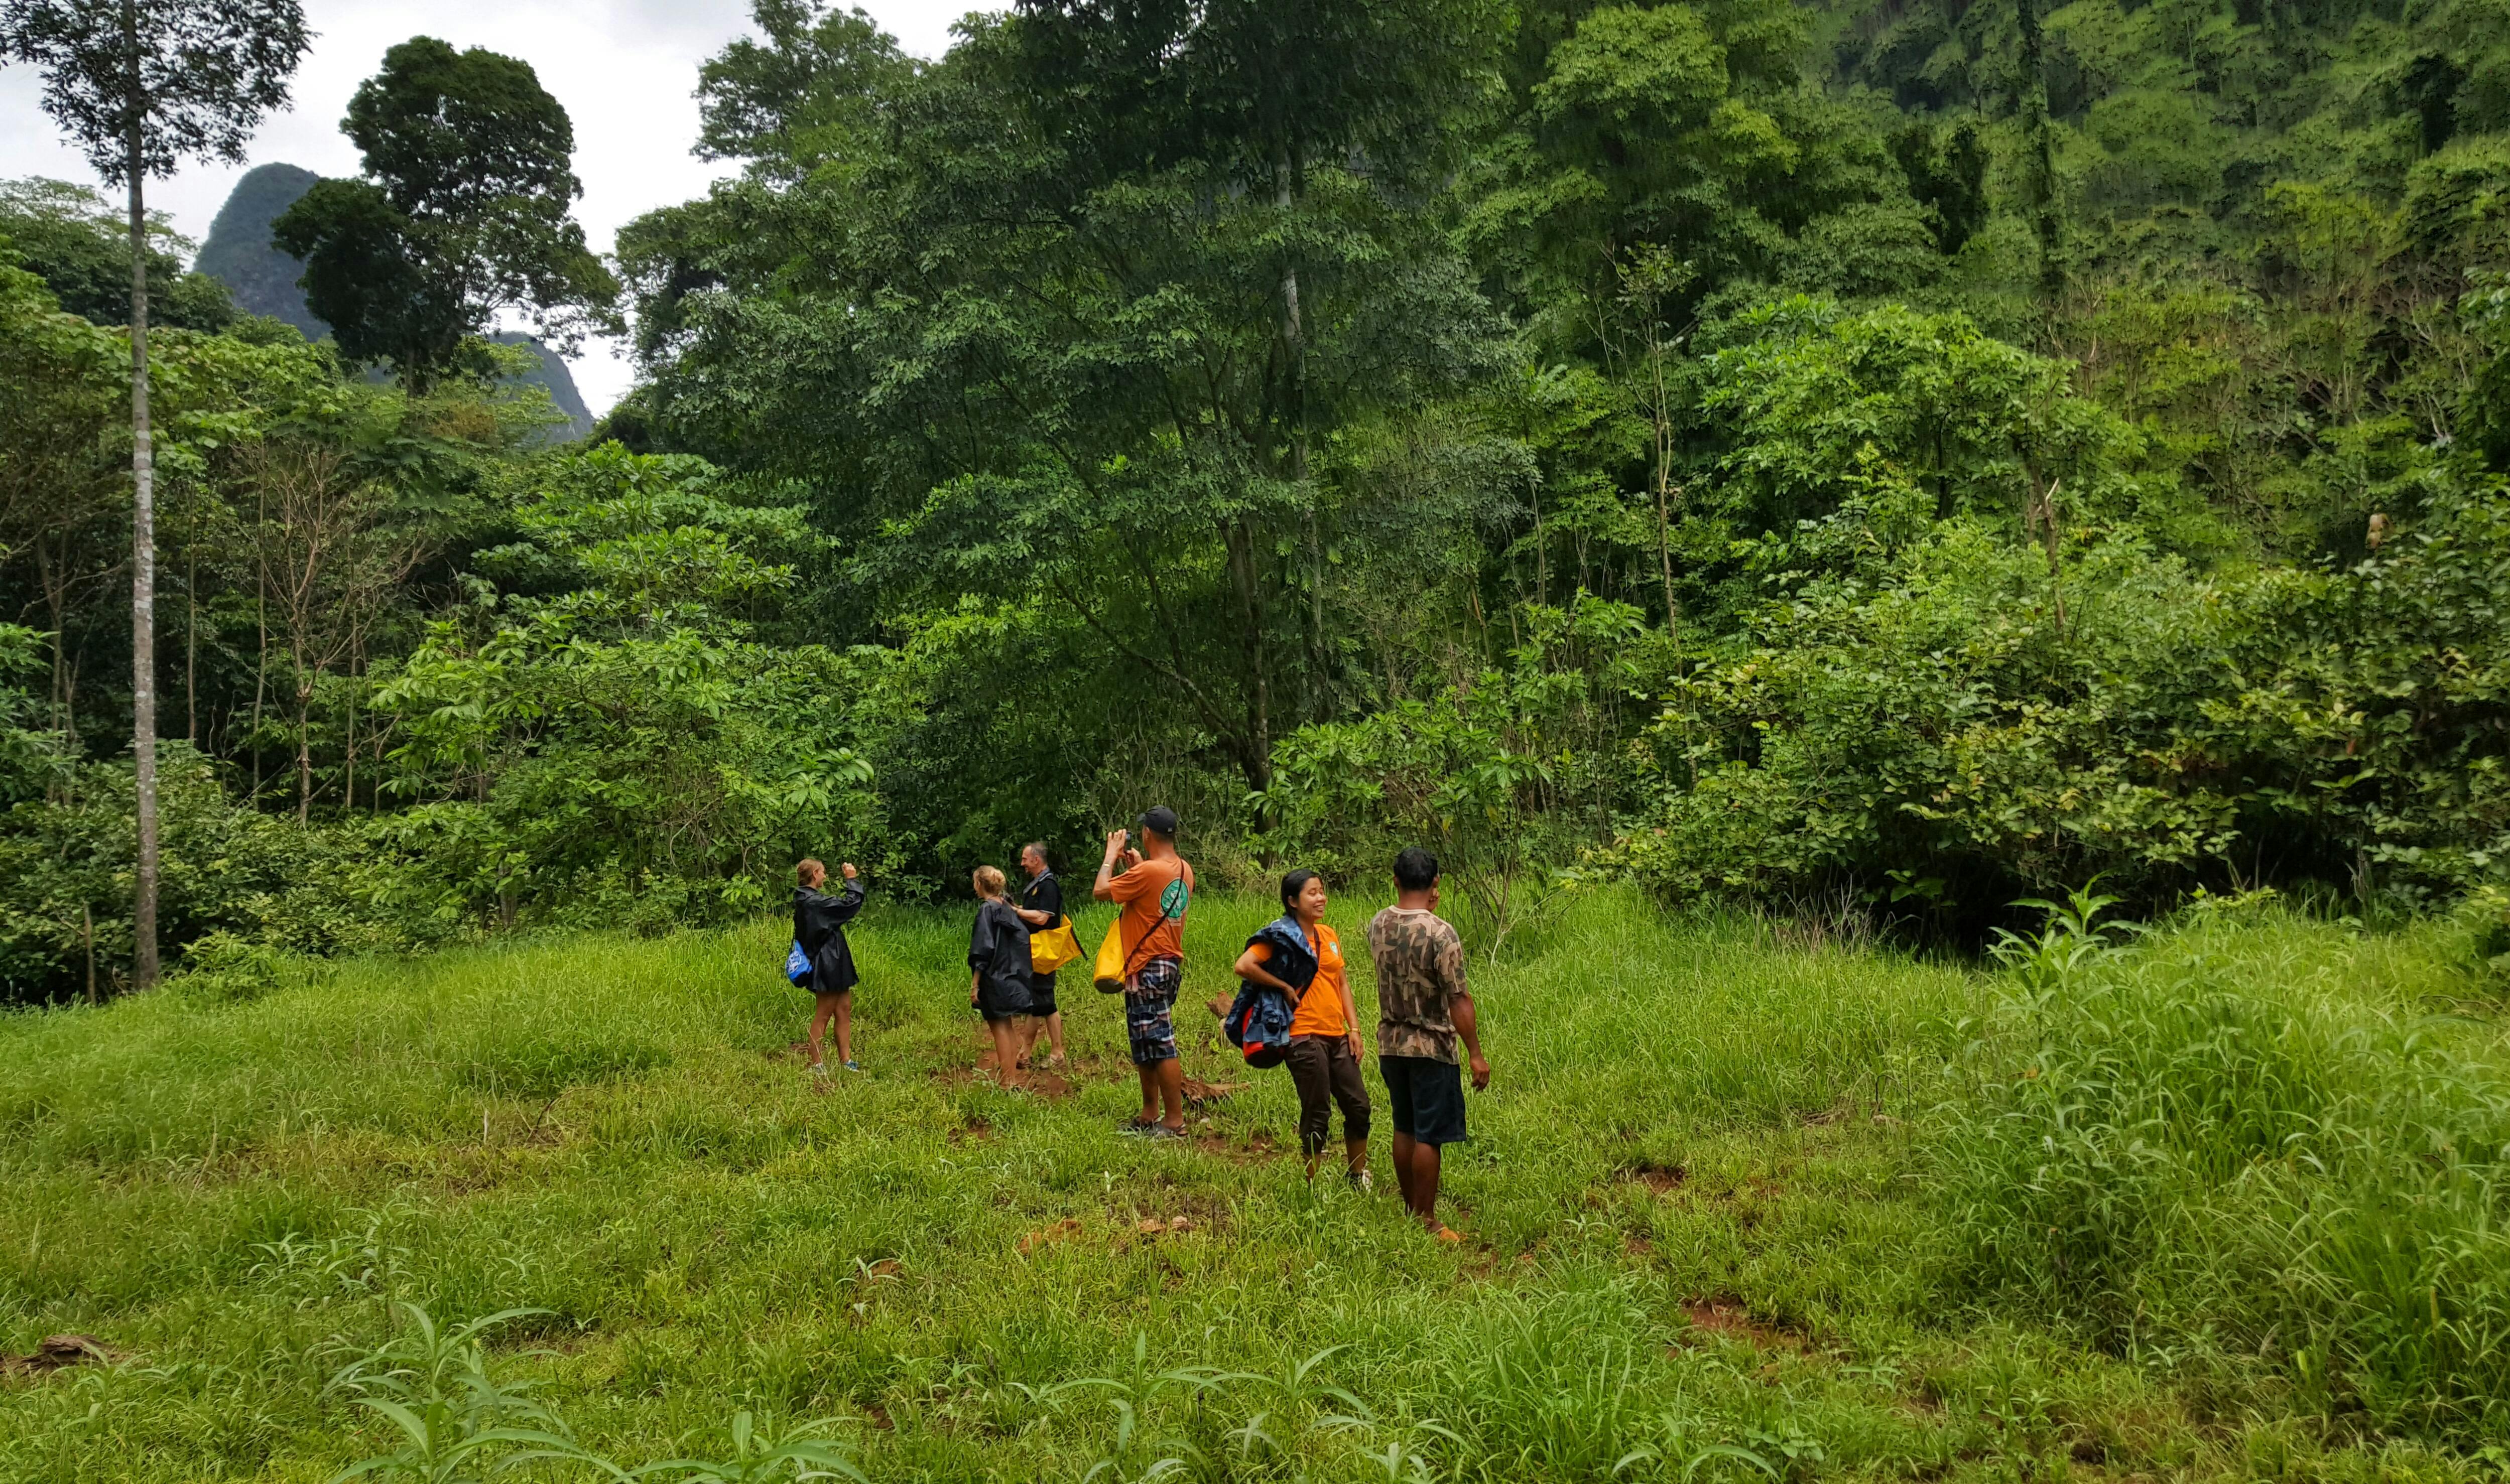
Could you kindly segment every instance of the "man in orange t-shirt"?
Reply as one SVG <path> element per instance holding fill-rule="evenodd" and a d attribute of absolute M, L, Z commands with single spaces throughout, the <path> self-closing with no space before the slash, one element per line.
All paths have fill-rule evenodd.
<path fill-rule="evenodd" d="M 1176 852 L 1177 816 L 1163 805 L 1144 812 L 1139 820 L 1143 849 L 1131 849 L 1124 830 L 1110 832 L 1092 896 L 1122 904 L 1120 940 L 1125 952 L 1123 992 L 1130 1054 L 1140 1082 L 1144 1109 L 1125 1130 L 1156 1138 L 1183 1138 L 1184 1107 L 1182 1069 L 1173 1029 L 1173 1008 L 1182 983 L 1183 951 L 1182 931 L 1194 885 L 1194 870 Z"/>

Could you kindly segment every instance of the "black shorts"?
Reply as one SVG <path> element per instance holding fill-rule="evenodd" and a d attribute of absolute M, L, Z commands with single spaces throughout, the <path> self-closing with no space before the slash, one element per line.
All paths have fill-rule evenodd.
<path fill-rule="evenodd" d="M 1056 998 L 1056 973 L 1033 973 L 1031 977 L 1031 1007 L 1028 1013 L 1041 1018 L 1051 1016 L 1059 1012 Z"/>
<path fill-rule="evenodd" d="M 1462 1073 L 1459 1064 L 1425 1057 L 1381 1055 L 1381 1076 L 1387 1087 L 1393 1130 L 1423 1143 L 1440 1145 L 1467 1140 Z"/>

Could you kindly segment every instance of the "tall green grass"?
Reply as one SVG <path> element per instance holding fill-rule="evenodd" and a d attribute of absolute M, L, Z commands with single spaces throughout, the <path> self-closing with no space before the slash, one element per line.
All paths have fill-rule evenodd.
<path fill-rule="evenodd" d="M 2037 1053 L 1979 973 L 1869 953 L 1789 949 L 1750 924 L 1672 922 L 1633 895 L 1589 894 L 1472 969 L 1496 1077 L 1446 1174 L 1462 1250 L 1430 1244 L 1400 1214 L 1382 1151 L 1374 1198 L 1300 1178 L 1291 1089 L 1202 1039 L 1236 947 L 1274 904 L 1215 894 L 1198 902 L 1189 935 L 1188 1073 L 1245 1085 L 1198 1116 L 1192 1144 L 1148 1147 L 1115 1132 L 1136 1099 L 1116 1003 L 1066 983 L 1078 1086 L 1062 1100 L 1006 1093 L 971 1076 L 977 1028 L 966 1006 L 965 913 L 874 908 L 857 932 L 864 1074 L 818 1089 L 789 1052 L 807 1004 L 780 980 L 780 924 L 650 941 L 587 936 L 308 970 L 253 999 L 178 988 L 146 1000 L 0 1019 L 0 1352 L 62 1330 L 95 1334 L 129 1362 L 0 1381 L 0 1480 L 323 1479 L 396 1443 L 355 1377 L 471 1332 L 456 1395 L 530 1397 L 498 1415 L 563 1423 L 569 1447 L 632 1467 L 664 1459 L 755 1457 L 814 1431 L 875 1479 L 1137 1477 L 1361 1479 L 2036 1478 L 2095 1454 L 2121 1470 L 2246 1477 L 2261 1447 L 2289 1477 L 2466 1472 L 2452 1455 L 2357 1448 L 2271 1390 L 2199 1396 L 2147 1355 L 2112 1358 L 2031 1303 L 1964 1310 L 1965 1293 L 2032 1293 L 2032 1262 L 1959 1180 L 1928 1193 L 1920 1176 L 1990 1168 L 2009 1094 L 1986 1071 Z M 2296 925 L 2225 932 L 2215 957 L 2282 941 L 2301 978 L 2324 969 L 2366 1006 L 2387 993 L 2359 944 Z M 1344 897 L 1333 918 L 1355 950 L 1372 903 Z M 2191 1289 L 2182 1327 L 2232 1311 Z M 1932 1131 L 1949 1123 L 1965 1161 L 1936 1162 Z"/>
<path fill-rule="evenodd" d="M 1937 1156 L 1964 1279 L 2086 1331 L 2120 1351 L 2209 1349 L 2254 1359 L 2290 1380 L 2304 1407 L 2459 1440 L 2500 1440 L 2510 1428 L 2510 1062 L 2489 1007 L 2468 1014 L 2466 975 L 2419 940 L 2350 939 L 2339 930 L 2271 914 L 2243 924 L 2206 923 L 2126 953 L 2095 953 L 2036 983 L 2016 978 L 2002 1017 L 1975 1044 L 1970 1093 L 1951 1117 Z"/>

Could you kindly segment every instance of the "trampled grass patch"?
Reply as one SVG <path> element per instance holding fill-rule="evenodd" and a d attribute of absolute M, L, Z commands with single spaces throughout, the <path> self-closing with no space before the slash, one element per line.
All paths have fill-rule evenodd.
<path fill-rule="evenodd" d="M 863 1072 L 818 1090 L 793 1052 L 807 1003 L 778 977 L 781 925 L 648 941 L 589 936 L 330 969 L 243 1004 L 183 995 L 0 1020 L 0 1354 L 32 1354 L 48 1334 L 89 1334 L 116 1358 L 0 1378 L 0 1478 L 323 1480 L 395 1437 L 335 1377 L 362 1355 L 417 1353 L 410 1303 L 445 1329 L 509 1309 L 534 1310 L 484 1331 L 483 1374 L 533 1398 L 587 1451 L 625 1465 L 733 1454 L 736 1416 L 750 1415 L 750 1446 L 811 1419 L 872 1479 L 1148 1477 L 1170 1458 L 1191 1478 L 1469 1479 L 2453 1476 L 2476 1467 L 2435 1443 L 2394 1442 L 2292 1380 L 2287 1356 L 2177 1346 L 2170 1337 L 2239 1314 L 2197 1288 L 2167 1330 L 2104 1328 L 1979 1258 L 1976 1189 L 1953 1177 L 1989 1167 L 1981 1067 L 2022 1068 L 2036 1046 L 1988 975 L 1887 956 L 1786 950 L 1747 924 L 1675 924 L 1631 895 L 1578 898 L 1520 955 L 1473 965 L 1497 1076 L 1446 1175 L 1464 1247 L 1440 1249 L 1403 1221 L 1381 1149 L 1376 1196 L 1302 1180 L 1286 1079 L 1244 1070 L 1201 1036 L 1233 950 L 1270 904 L 1215 897 L 1198 904 L 1181 1023 L 1194 1026 L 1189 1074 L 1247 1085 L 1203 1110 L 1189 1144 L 1147 1147 L 1115 1132 L 1136 1102 L 1117 1007 L 1070 972 L 1063 997 L 1077 1064 L 1068 1097 L 1008 1093 L 971 1075 L 979 1038 L 966 1000 L 964 913 L 874 909 L 857 932 Z M 2171 942 L 2262 996 L 2289 984 L 2341 985 L 2340 1015 L 2407 1014 L 2447 973 L 2421 949 L 2284 920 Z M 1342 901 L 1333 918 L 1354 942 L 1368 909 Z"/>

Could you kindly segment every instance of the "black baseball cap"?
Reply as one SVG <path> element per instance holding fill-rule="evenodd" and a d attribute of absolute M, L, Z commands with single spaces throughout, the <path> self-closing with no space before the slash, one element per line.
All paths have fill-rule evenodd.
<path fill-rule="evenodd" d="M 1141 829 L 1173 839 L 1177 834 L 1179 827 L 1178 817 L 1173 810 L 1165 806 L 1156 806 L 1142 813 L 1137 822 Z"/>

